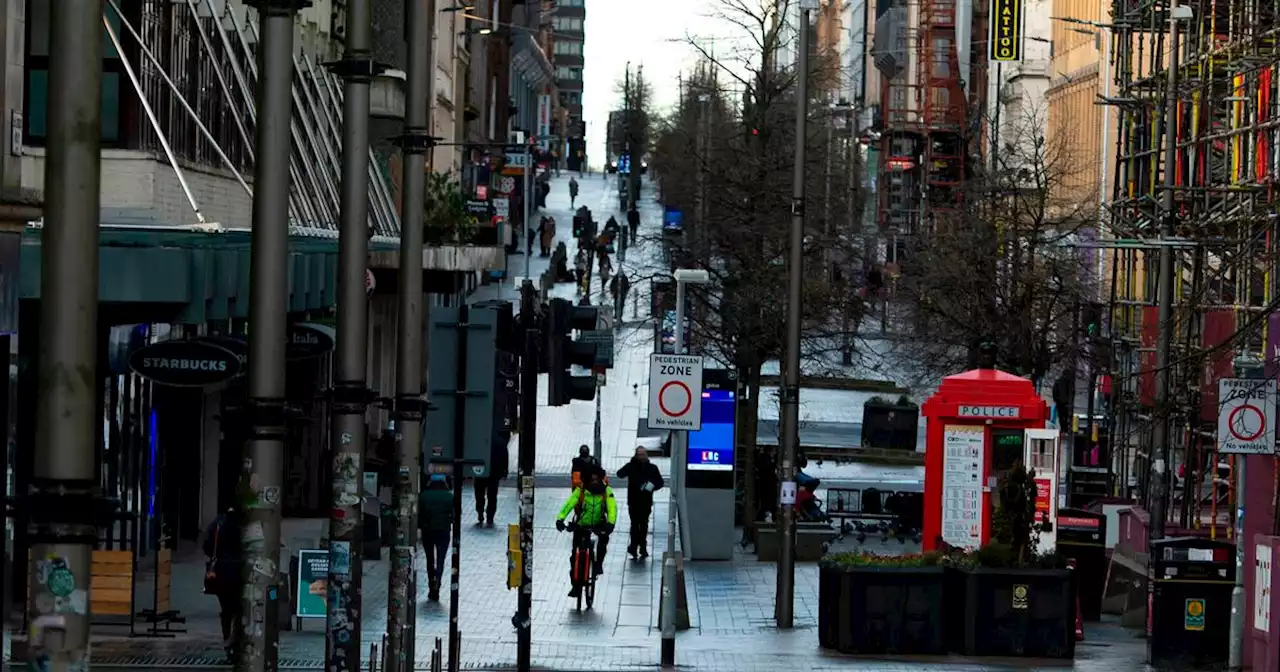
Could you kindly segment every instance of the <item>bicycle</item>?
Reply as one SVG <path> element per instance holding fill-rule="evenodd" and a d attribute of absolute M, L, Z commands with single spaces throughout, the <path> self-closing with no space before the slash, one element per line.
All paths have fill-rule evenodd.
<path fill-rule="evenodd" d="M 565 528 L 573 534 L 574 545 L 572 555 L 572 586 L 577 589 L 577 611 L 582 612 L 584 597 L 588 611 L 593 608 L 595 586 L 598 576 L 595 570 L 595 542 L 592 529 L 582 528 L 576 523 L 571 523 Z"/>

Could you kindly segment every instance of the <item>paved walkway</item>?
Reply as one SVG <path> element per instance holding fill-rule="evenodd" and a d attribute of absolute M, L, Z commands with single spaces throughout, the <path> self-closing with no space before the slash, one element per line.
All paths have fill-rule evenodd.
<path fill-rule="evenodd" d="M 833 655 L 817 648 L 817 570 L 814 564 L 800 564 L 796 574 L 795 629 L 781 632 L 773 626 L 775 567 L 741 554 L 729 563 L 689 563 L 686 578 L 691 629 L 678 635 L 678 660 L 683 670 L 775 672 L 780 669 L 845 670 L 937 670 L 1035 669 L 1015 660 L 984 666 L 957 659 L 918 661 L 876 661 Z M 655 559 L 636 563 L 625 555 L 625 531 L 615 535 L 598 588 L 595 609 L 579 613 L 568 596 L 567 563 L 570 535 L 557 533 L 552 522 L 566 492 L 563 488 L 538 488 L 532 658 L 537 669 L 592 672 L 655 668 L 660 655 L 657 610 L 661 564 Z M 511 670 L 516 658 L 516 634 L 510 623 L 517 595 L 505 588 L 505 528 L 487 529 L 469 525 L 463 529 L 460 624 L 464 670 Z M 94 665 L 99 667 L 202 668 L 224 666 L 213 598 L 199 594 L 203 566 L 198 562 L 179 563 L 174 570 L 174 605 L 188 617 L 188 632 L 173 639 L 131 639 L 123 629 L 95 627 Z M 1073 669 L 1090 671 L 1143 670 L 1141 642 L 1111 628 L 1095 628 L 1080 649 Z M 307 620 L 301 630 L 281 633 L 281 668 L 321 669 L 324 652 L 323 625 Z M 364 648 L 379 641 L 385 625 L 387 562 L 364 563 Z M 419 609 L 416 646 L 419 668 L 426 668 L 435 639 L 447 635 L 448 596 L 441 604 L 422 603 Z M 517 503 L 514 490 L 504 487 L 499 498 L 499 520 L 515 521 Z M 654 514 L 656 549 L 665 548 L 665 498 L 660 498 Z M 626 530 L 625 492 L 619 487 L 620 530 Z M 420 567 L 420 596 L 425 594 L 425 569 Z M 139 604 L 151 598 L 140 585 Z M 886 548 L 872 541 L 870 549 Z"/>

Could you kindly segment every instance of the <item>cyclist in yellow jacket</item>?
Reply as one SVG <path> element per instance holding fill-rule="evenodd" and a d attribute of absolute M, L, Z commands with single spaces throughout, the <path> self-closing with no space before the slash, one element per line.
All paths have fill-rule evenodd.
<path fill-rule="evenodd" d="M 574 549 L 589 540 L 590 535 L 594 532 L 598 539 L 595 556 L 594 571 L 597 576 L 603 572 L 603 563 L 607 550 L 609 536 L 615 528 L 617 517 L 617 506 L 613 491 L 604 481 L 604 474 L 602 469 L 592 469 L 585 475 L 585 487 L 575 488 L 559 512 L 556 523 L 557 530 L 563 531 L 567 528 L 565 520 L 572 511 L 575 515 L 574 524 Z M 577 586 L 569 595 L 576 598 Z M 570 559 L 572 580 L 572 552 Z"/>

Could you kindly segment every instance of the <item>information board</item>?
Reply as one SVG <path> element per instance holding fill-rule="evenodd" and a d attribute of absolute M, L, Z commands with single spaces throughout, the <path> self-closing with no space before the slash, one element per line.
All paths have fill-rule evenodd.
<path fill-rule="evenodd" d="M 974 549 L 981 545 L 983 536 L 982 493 L 983 466 L 985 462 L 985 428 L 981 426 L 947 425 L 944 429 L 944 460 L 942 498 L 942 522 L 941 537 L 944 542 L 957 548 Z"/>
<path fill-rule="evenodd" d="M 303 549 L 298 552 L 298 566 L 295 607 L 295 617 L 300 618 L 325 618 L 327 611 L 327 589 L 329 566 L 329 551 L 325 549 Z"/>

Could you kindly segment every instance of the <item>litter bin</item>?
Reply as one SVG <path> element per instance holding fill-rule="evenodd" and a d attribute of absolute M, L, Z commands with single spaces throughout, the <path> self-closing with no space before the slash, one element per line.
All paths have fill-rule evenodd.
<path fill-rule="evenodd" d="M 1057 537 L 1056 542 L 1058 553 L 1065 557 L 1076 559 L 1076 583 L 1082 620 L 1089 622 L 1100 621 L 1102 600 L 1108 562 L 1105 549 L 1106 531 L 1106 519 L 1104 515 L 1079 509 L 1063 508 L 1058 511 L 1056 522 Z"/>
<path fill-rule="evenodd" d="M 1175 538 L 1152 542 L 1151 549 L 1155 580 L 1150 608 L 1151 633 L 1148 640 L 1150 664 L 1160 669 L 1199 666 L 1217 669 L 1227 664 L 1232 593 L 1236 568 L 1234 543 L 1200 538 Z"/>

